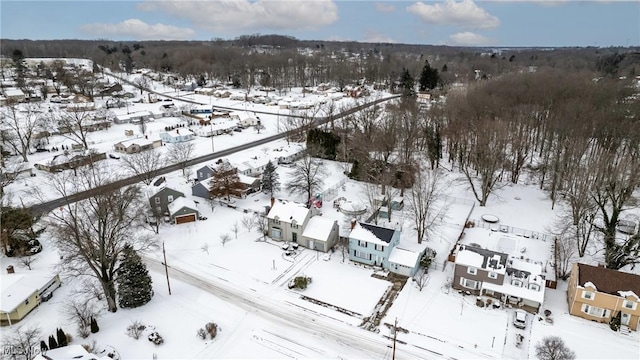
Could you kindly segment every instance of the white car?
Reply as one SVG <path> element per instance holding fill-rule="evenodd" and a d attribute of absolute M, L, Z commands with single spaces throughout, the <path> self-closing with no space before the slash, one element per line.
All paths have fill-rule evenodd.
<path fill-rule="evenodd" d="M 527 314 L 525 311 L 521 310 L 516 310 L 514 316 L 513 325 L 517 328 L 521 329 L 525 329 L 527 324 Z"/>

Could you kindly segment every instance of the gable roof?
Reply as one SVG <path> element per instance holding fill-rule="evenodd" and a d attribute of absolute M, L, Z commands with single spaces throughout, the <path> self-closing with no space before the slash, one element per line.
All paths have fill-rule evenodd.
<path fill-rule="evenodd" d="M 596 287 L 597 291 L 614 295 L 619 296 L 619 292 L 623 292 L 632 291 L 636 296 L 640 296 L 640 275 L 633 274 L 606 268 L 593 266 L 585 264 L 578 263 L 578 285 L 583 286 L 588 282 L 590 282 Z"/>
<path fill-rule="evenodd" d="M 276 216 L 280 222 L 281 221 L 288 223 L 292 223 L 294 220 L 298 225 L 303 225 L 304 221 L 309 213 L 310 211 L 304 204 L 292 202 L 286 202 L 276 201 L 266 217 L 269 219 L 276 219 Z"/>
<path fill-rule="evenodd" d="M 385 246 L 389 244 L 396 230 L 380 227 L 375 225 L 358 222 L 351 231 L 349 237 L 357 240 L 364 241 L 371 243 Z"/>
<path fill-rule="evenodd" d="M 5 274 L 1 276 L 1 292 L 0 311 L 7 313 L 14 311 L 17 307 L 34 293 L 38 291 L 46 285 L 55 275 L 44 273 L 32 272 L 25 274 L 16 273 L 12 274 Z"/>
<path fill-rule="evenodd" d="M 198 211 L 197 206 L 193 200 L 185 198 L 186 197 L 179 197 L 169 204 L 168 207 L 169 212 L 171 215 L 183 208 L 187 208 L 193 210 L 197 212 Z"/>
<path fill-rule="evenodd" d="M 327 218 L 320 216 L 313 216 L 308 222 L 303 232 L 302 236 L 305 237 L 318 240 L 327 241 L 335 223 L 335 220 Z"/>
<path fill-rule="evenodd" d="M 371 224 L 364 223 L 360 223 L 361 226 L 365 229 L 371 232 L 379 239 L 387 243 L 389 243 L 391 240 L 396 230 L 392 229 L 386 228 Z"/>

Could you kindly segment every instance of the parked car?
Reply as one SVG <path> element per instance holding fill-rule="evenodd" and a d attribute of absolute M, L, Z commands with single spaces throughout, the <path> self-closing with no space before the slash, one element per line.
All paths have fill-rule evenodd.
<path fill-rule="evenodd" d="M 120 156 L 116 154 L 110 153 L 109 156 L 109 158 L 114 159 L 120 159 Z"/>
<path fill-rule="evenodd" d="M 527 324 L 527 314 L 525 311 L 521 310 L 516 310 L 514 316 L 513 325 L 517 328 L 521 329 L 525 329 Z"/>

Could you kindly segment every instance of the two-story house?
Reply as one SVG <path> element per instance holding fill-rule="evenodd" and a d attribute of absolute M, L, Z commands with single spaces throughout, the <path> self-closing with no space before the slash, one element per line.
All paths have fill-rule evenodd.
<path fill-rule="evenodd" d="M 486 249 L 471 245 L 460 245 L 455 260 L 454 274 L 452 285 L 454 289 L 470 292 L 479 295 L 489 296 L 532 312 L 537 312 L 544 301 L 545 283 L 545 275 L 540 262 L 533 262 L 511 256 L 507 254 Z"/>
<path fill-rule="evenodd" d="M 308 221 L 313 215 L 312 210 L 308 208 L 303 204 L 279 200 L 274 202 L 267 216 L 268 226 L 268 234 L 272 239 L 276 240 L 298 242 L 304 246 L 308 245 L 300 242 L 304 229 Z"/>
<path fill-rule="evenodd" d="M 169 214 L 169 205 L 178 198 L 184 197 L 184 193 L 178 191 L 166 186 L 166 183 L 161 184 L 163 185 L 157 186 L 150 185 L 147 189 L 147 193 L 149 201 L 150 207 L 152 209 L 152 213 L 159 215 Z"/>
<path fill-rule="evenodd" d="M 578 263 L 573 266 L 568 284 L 567 297 L 570 314 L 590 320 L 601 322 L 610 322 L 613 317 L 620 316 L 620 323 L 624 329 L 638 330 L 640 321 L 640 275 L 633 274 L 615 270 Z"/>
<path fill-rule="evenodd" d="M 349 236 L 349 260 L 362 263 L 369 265 L 381 266 L 385 269 L 389 269 L 389 257 L 393 248 L 398 245 L 400 238 L 400 231 L 366 223 L 359 222 L 354 225 Z"/>

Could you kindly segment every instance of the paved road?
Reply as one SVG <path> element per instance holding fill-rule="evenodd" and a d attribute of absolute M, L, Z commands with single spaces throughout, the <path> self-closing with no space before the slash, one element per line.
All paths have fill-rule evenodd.
<path fill-rule="evenodd" d="M 194 286 L 241 308 L 251 314 L 275 323 L 308 337 L 319 338 L 331 349 L 331 344 L 337 343 L 336 347 L 343 346 L 353 346 L 367 358 L 376 359 L 390 352 L 391 342 L 381 336 L 362 329 L 335 322 L 331 320 L 300 308 L 291 306 L 283 306 L 282 303 L 258 296 L 254 293 L 248 293 L 224 284 L 212 281 L 190 272 L 170 266 L 169 274 L 171 278 L 179 280 Z M 435 353 L 416 348 L 398 345 L 397 356 L 401 358 L 408 359 L 442 358 L 444 356 L 434 356 Z M 144 259 L 149 269 L 164 274 L 164 264 L 158 260 L 144 257 Z M 205 358 L 213 354 L 201 354 Z M 306 337 L 295 337 L 299 341 Z M 210 349 L 214 352 L 224 349 Z M 306 344 L 310 346 L 318 347 L 318 345 Z"/>
<path fill-rule="evenodd" d="M 31 206 L 30 210 L 37 214 L 44 214 L 64 205 L 86 199 L 99 192 L 106 192 L 137 183 L 141 181 L 139 176 L 131 176 L 97 188 L 76 193 L 67 197 L 52 200 Z M 223 150 L 200 156 L 187 162 L 187 166 L 191 166 L 213 160 L 222 157 L 228 156 L 234 153 L 284 138 L 297 130 L 295 129 L 273 135 L 251 142 Z M 363 109 L 384 102 L 397 98 L 401 95 L 395 95 L 376 100 L 354 107 L 332 117 L 334 121 L 357 112 Z M 156 175 L 161 175 L 180 170 L 182 164 L 172 164 L 158 170 Z M 313 126 L 320 126 L 332 120 L 327 117 L 317 118 L 313 121 Z M 241 111 L 243 109 L 234 109 Z M 183 101 L 183 99 L 176 99 Z"/>

